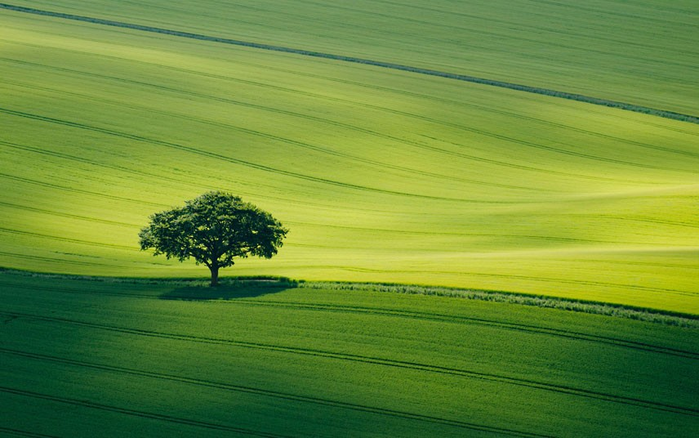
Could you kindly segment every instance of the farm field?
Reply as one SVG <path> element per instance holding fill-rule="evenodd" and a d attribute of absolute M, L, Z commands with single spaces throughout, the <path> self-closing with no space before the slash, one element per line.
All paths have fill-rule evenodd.
<path fill-rule="evenodd" d="M 0 346 L 0 435 L 95 437 L 149 436 L 380 437 L 518 436 L 525 437 L 566 436 L 691 436 L 699 425 L 698 330 L 594 315 L 462 299 L 364 291 L 298 288 L 283 282 L 236 282 L 215 290 L 183 282 L 92 280 L 34 276 L 0 271 L 2 342 Z"/>
<path fill-rule="evenodd" d="M 0 437 L 95 437 L 247 436 L 268 437 L 691 437 L 699 430 L 699 72 L 699 5 L 696 1 L 402 0 L 353 1 L 279 0 L 130 1 L 18 0 L 0 7 Z M 291 232 L 272 260 L 245 259 L 222 271 L 223 287 L 206 288 L 207 268 L 139 252 L 138 233 L 151 216 L 210 190 L 226 190 L 274 214 Z"/>
<path fill-rule="evenodd" d="M 13 5 L 252 42 L 394 63 L 566 91 L 686 113 L 699 116 L 699 91 L 696 86 L 699 50 L 696 46 L 699 9 L 693 0 L 676 1 L 671 4 L 657 0 L 595 0 L 586 2 L 537 0 L 470 0 L 466 2 L 435 0 L 428 4 L 419 0 L 360 0 L 349 2 L 322 2 L 315 0 L 256 0 L 181 2 L 151 0 L 146 2 L 98 0 L 87 2 L 79 0 L 16 0 Z"/>
<path fill-rule="evenodd" d="M 207 274 L 201 267 L 158 259 L 137 250 L 137 234 L 150 215 L 211 189 L 229 190 L 271 212 L 292 230 L 280 255 L 269 261 L 244 260 L 222 275 L 279 275 L 310 280 L 364 281 L 438 285 L 521 292 L 616 303 L 698 314 L 699 229 L 696 218 L 699 195 L 699 125 L 550 97 L 376 67 L 176 37 L 6 10 L 0 14 L 0 123 L 4 129 L 0 145 L 0 210 L 0 266 L 37 271 L 92 275 L 179 277 Z M 231 36 L 254 38 L 254 31 L 223 32 L 220 19 L 203 29 L 210 15 L 172 9 L 158 22 L 143 20 L 159 3 L 127 3 L 117 16 L 107 2 L 50 2 L 53 10 Z M 633 89 L 642 90 L 652 102 L 628 94 L 592 93 L 659 108 L 693 111 L 691 94 L 675 89 L 670 104 L 652 93 L 661 89 L 638 82 Z M 317 49 L 379 58 L 386 50 L 396 54 L 392 61 L 436 68 L 440 65 L 387 46 L 366 54 L 328 43 Z M 686 48 L 682 31 L 654 43 Z M 331 30 L 320 41 L 344 41 L 348 28 Z M 586 75 L 567 76 L 567 91 L 585 91 L 575 79 Z M 307 48 L 301 33 L 284 44 Z M 671 67 L 686 82 L 690 73 Z M 679 28 L 694 28 L 678 18 Z M 596 81 L 602 90 L 612 82 Z"/>

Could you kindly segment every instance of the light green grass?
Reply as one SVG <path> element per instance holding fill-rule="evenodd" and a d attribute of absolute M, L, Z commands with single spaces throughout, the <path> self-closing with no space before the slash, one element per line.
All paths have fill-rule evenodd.
<path fill-rule="evenodd" d="M 0 434 L 18 431 L 55 436 L 92 437 L 98 429 L 101 436 L 239 436 L 261 433 L 270 436 L 358 437 L 491 436 L 691 436 L 698 426 L 699 339 L 696 329 L 672 327 L 623 319 L 500 303 L 379 292 L 290 288 L 289 283 L 238 283 L 212 289 L 182 282 L 158 283 L 35 277 L 0 271 L 1 325 Z"/>
<path fill-rule="evenodd" d="M 270 261 L 244 260 L 223 275 L 280 275 L 303 279 L 423 284 L 544 294 L 699 314 L 699 232 L 696 207 L 699 196 L 699 126 L 580 103 L 370 67 L 194 41 L 4 11 L 0 15 L 2 93 L 0 158 L 1 266 L 47 272 L 128 276 L 206 276 L 205 268 L 168 261 L 137 251 L 137 233 L 152 214 L 212 189 L 229 190 L 271 212 L 292 230 L 279 255 Z"/>
<path fill-rule="evenodd" d="M 59 12 L 123 21 L 144 25 L 370 59 L 464 74 L 577 93 L 664 109 L 699 115 L 699 89 L 695 86 L 699 53 L 697 46 L 699 7 L 695 1 L 669 2 L 658 0 L 627 1 L 617 0 L 574 1 L 524 0 L 471 0 L 466 3 L 447 0 L 434 0 L 428 4 L 419 0 L 361 0 L 349 2 L 306 0 L 264 0 L 176 2 L 161 0 L 138 1 L 16 0 L 13 4 Z"/>

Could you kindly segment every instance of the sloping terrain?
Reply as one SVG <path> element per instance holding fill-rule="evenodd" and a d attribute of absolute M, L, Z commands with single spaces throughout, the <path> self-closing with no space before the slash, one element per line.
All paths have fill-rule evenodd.
<path fill-rule="evenodd" d="M 308 437 L 364 436 L 368 437 L 483 436 L 545 437 L 556 436 L 655 436 L 690 437 L 699 428 L 697 329 L 686 329 L 623 319 L 498 303 L 375 292 L 296 288 L 287 283 L 236 283 L 213 290 L 181 282 L 168 283 L 76 280 L 0 272 L 2 339 L 0 346 L 0 436 L 105 437 L 215 436 Z"/>
<path fill-rule="evenodd" d="M 427 4 L 418 0 L 360 0 L 351 2 L 322 2 L 315 0 L 261 0 L 174 2 L 163 0 L 138 1 L 16 0 L 13 5 L 219 37 L 412 66 L 588 95 L 699 116 L 699 89 L 697 85 L 699 50 L 695 44 L 699 30 L 699 9 L 693 0 L 676 1 L 671 4 L 657 0 L 594 0 L 582 3 L 572 0 L 471 0 L 467 3 L 444 0 L 434 0 Z"/>
<path fill-rule="evenodd" d="M 196 1 L 17 1 L 0 8 L 0 437 L 251 436 L 263 437 L 639 436 L 691 437 L 699 427 L 699 330 L 699 92 L 698 5 L 693 1 L 549 0 L 393 1 L 318 2 L 314 0 Z M 221 275 L 287 277 L 294 279 L 415 284 L 516 292 L 541 296 L 440 290 L 461 298 L 390 293 L 385 291 L 436 293 L 437 288 L 278 281 L 224 281 L 222 288 L 202 288 L 207 269 L 154 257 L 138 250 L 138 232 L 153 214 L 210 190 L 228 190 L 272 213 L 292 230 L 279 254 L 271 260 L 242 260 Z M 573 301 L 588 300 L 652 309 L 633 309 Z M 555 309 L 510 304 L 521 301 Z"/>
<path fill-rule="evenodd" d="M 245 261 L 233 268 L 236 274 L 272 274 L 300 278 L 433 284 L 558 295 L 697 313 L 699 234 L 696 221 L 699 192 L 699 126 L 577 102 L 381 68 L 174 37 L 3 10 L 0 119 L 3 127 L 0 168 L 2 215 L 0 265 L 21 269 L 82 274 L 145 276 L 206 275 L 199 267 L 168 262 L 137 251 L 137 233 L 152 214 L 211 189 L 227 189 L 270 211 L 292 229 L 286 246 L 272 261 Z"/>

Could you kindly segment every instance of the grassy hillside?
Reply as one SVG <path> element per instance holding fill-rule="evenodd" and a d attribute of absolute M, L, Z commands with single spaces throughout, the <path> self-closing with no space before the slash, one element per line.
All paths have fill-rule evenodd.
<path fill-rule="evenodd" d="M 699 57 L 696 41 L 698 32 L 699 5 L 691 0 L 668 2 L 657 0 L 597 0 L 581 3 L 574 0 L 470 0 L 466 3 L 446 0 L 434 0 L 428 4 L 418 0 L 361 0 L 349 2 L 324 2 L 312 0 L 260 0 L 177 2 L 162 0 L 136 1 L 18 0 L 9 3 L 23 6 L 270 44 L 372 59 L 567 91 L 692 114 L 699 115 L 699 89 L 696 85 Z"/>
<path fill-rule="evenodd" d="M 96 429 L 104 437 L 145 436 L 315 436 L 417 437 L 482 436 L 655 436 L 690 437 L 699 425 L 698 381 L 699 337 L 696 330 L 578 313 L 453 298 L 414 296 L 374 292 L 306 289 L 286 283 L 236 283 L 214 291 L 184 282 L 161 283 L 75 280 L 0 272 L 1 321 L 0 370 L 0 435 L 94 437 Z"/>
<path fill-rule="evenodd" d="M 1 266 L 50 272 L 130 276 L 186 276 L 207 274 L 201 267 L 168 262 L 137 251 L 137 233 L 152 214 L 211 189 L 229 190 L 270 211 L 292 230 L 279 256 L 270 261 L 245 260 L 229 271 L 238 275 L 267 274 L 309 279 L 415 283 L 503 290 L 583 298 L 699 314 L 699 233 L 697 209 L 699 194 L 699 126 L 559 99 L 366 66 L 217 44 L 7 11 L 0 12 L 0 94 L 0 123 L 4 130 L 0 143 Z M 68 13 L 105 12 L 104 17 L 134 19 L 137 14 L 112 17 L 106 10 L 83 11 L 62 2 Z M 215 19 L 207 33 L 222 30 Z M 652 89 L 640 83 L 636 86 L 650 96 Z"/>

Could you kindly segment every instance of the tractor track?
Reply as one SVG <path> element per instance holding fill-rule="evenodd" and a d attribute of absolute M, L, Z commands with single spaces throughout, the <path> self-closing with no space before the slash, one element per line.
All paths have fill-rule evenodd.
<path fill-rule="evenodd" d="M 8 434 L 14 436 L 33 438 L 58 438 L 57 436 L 27 431 L 23 430 L 0 426 L 0 433 Z"/>
<path fill-rule="evenodd" d="M 160 34 L 190 39 L 231 45 L 338 61 L 389 69 L 443 78 L 548 96 L 619 109 L 666 118 L 684 122 L 699 124 L 699 117 L 697 116 L 605 99 L 549 89 L 484 78 L 405 65 L 368 59 L 260 43 L 175 30 L 86 16 L 44 10 L 3 3 L 0 3 L 0 8 L 16 12 L 89 23 L 100 25 Z"/>
<path fill-rule="evenodd" d="M 0 392 L 37 399 L 44 400 L 86 408 L 123 414 L 143 418 L 156 420 L 208 429 L 229 432 L 233 432 L 245 435 L 266 438 L 292 438 L 292 436 L 269 433 L 222 424 L 214 423 L 156 413 L 108 405 L 87 400 L 64 397 L 7 387 L 0 386 Z"/>
<path fill-rule="evenodd" d="M 323 350 L 319 349 L 244 341 L 238 341 L 231 339 L 162 332 L 87 322 L 67 318 L 51 317 L 25 313 L 0 311 L 0 315 L 55 324 L 71 325 L 125 334 L 181 341 L 243 348 L 330 359 L 425 372 L 448 376 L 454 376 L 512 385 L 562 394 L 592 399 L 695 417 L 699 417 L 699 409 L 690 408 L 589 390 L 519 378 L 414 362 Z"/>
<path fill-rule="evenodd" d="M 257 170 L 327 185 L 336 186 L 346 189 L 377 193 L 381 194 L 439 201 L 461 202 L 487 204 L 513 204 L 513 202 L 455 198 L 397 191 L 343 182 L 335 180 L 303 174 L 248 161 L 193 147 L 166 141 L 149 138 L 138 135 L 61 119 L 23 112 L 0 107 L 0 113 L 27 119 L 56 124 L 90 131 L 171 149 L 218 160 L 242 166 Z M 29 179 L 3 174 L 1 176 L 18 180 L 27 180 Z M 84 190 L 71 189 L 74 191 L 95 194 Z M 44 183 L 42 185 L 50 186 L 52 184 Z"/>
<path fill-rule="evenodd" d="M 699 360 L 699 353 L 685 350 L 616 338 L 612 337 L 526 324 L 508 322 L 482 318 L 395 309 L 386 309 L 364 306 L 353 306 L 330 304 L 312 304 L 300 302 L 286 301 L 260 300 L 241 298 L 236 298 L 229 301 L 215 301 L 216 303 L 236 306 L 269 307 L 324 312 L 353 313 L 375 316 L 413 319 L 460 324 L 471 324 L 521 332 L 540 334 L 601 344 L 653 353 L 669 355 L 694 360 Z M 191 296 L 163 297 L 150 294 L 111 292 L 100 291 L 98 296 L 108 296 L 155 300 L 181 300 L 204 301 L 201 297 Z M 94 296 L 95 292 L 91 290 L 52 287 L 50 292 Z M 19 284 L 10 284 L 11 288 L 29 291 L 35 290 Z"/>
<path fill-rule="evenodd" d="M 144 377 L 236 392 L 258 395 L 272 398 L 332 407 L 370 413 L 397 418 L 413 420 L 434 424 L 444 425 L 474 430 L 493 432 L 514 436 L 531 437 L 544 437 L 545 435 L 517 431 L 501 428 L 413 413 L 321 398 L 306 396 L 226 383 L 142 370 L 95 363 L 4 348 L 0 348 L 1 353 L 48 362 L 101 370 L 117 373 Z"/>

